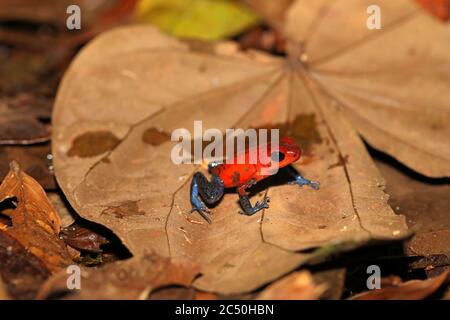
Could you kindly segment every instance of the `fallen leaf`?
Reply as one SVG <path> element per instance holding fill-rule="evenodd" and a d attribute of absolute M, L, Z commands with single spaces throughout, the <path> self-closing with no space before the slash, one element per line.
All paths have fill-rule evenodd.
<path fill-rule="evenodd" d="M 0 228 L 0 269 L 1 277 L 4 281 L 5 289 L 8 295 L 15 299 L 34 299 L 35 296 L 40 287 L 51 274 L 39 258 L 27 250 L 14 238 Z"/>
<path fill-rule="evenodd" d="M 52 206 L 48 200 L 42 187 L 32 178 L 22 171 L 17 163 L 12 162 L 10 171 L 0 186 L 0 202 L 10 199 L 14 199 L 14 204 L 15 208 L 5 210 L 1 213 L 11 219 L 11 224 L 2 229 L 0 236 L 10 238 L 9 242 L 15 241 L 30 255 L 34 256 L 43 265 L 45 272 L 53 273 L 59 270 L 70 262 L 66 249 L 62 241 L 57 238 L 60 230 L 60 219 Z M 8 251 L 8 247 L 2 247 L 2 250 Z M 9 263 L 5 256 L 5 265 Z M 10 259 L 14 259 L 13 255 L 10 254 Z"/>
<path fill-rule="evenodd" d="M 399 170 L 385 162 L 378 161 L 377 164 L 381 173 L 386 180 L 386 189 L 391 197 L 389 202 L 397 213 L 405 215 L 407 223 L 411 230 L 414 231 L 414 235 L 405 245 L 406 251 L 409 255 L 420 256 L 445 255 L 450 259 L 450 222 L 448 215 L 448 209 L 450 206 L 450 198 L 446 195 L 450 194 L 450 183 L 449 179 L 427 179 L 405 169 Z"/>
<path fill-rule="evenodd" d="M 78 250 L 100 253 L 102 251 L 100 247 L 103 245 L 108 243 L 108 240 L 104 237 L 93 231 L 87 228 L 77 224 L 74 224 L 62 230 L 61 234 L 61 238 L 70 246 Z"/>
<path fill-rule="evenodd" d="M 51 112 L 51 102 L 42 101 L 41 103 L 36 103 L 37 100 L 23 95 L 13 100 L 9 99 L 0 99 L 0 145 L 10 144 L 19 144 L 24 145 L 45 142 L 49 140 L 51 133 L 44 122 L 49 120 Z"/>
<path fill-rule="evenodd" d="M 440 19 L 444 21 L 447 21 L 450 17 L 450 0 L 415 0 L 422 6 L 431 13 Z"/>
<path fill-rule="evenodd" d="M 81 273 L 81 290 L 71 290 L 67 289 L 67 272 L 61 272 L 53 276 L 42 286 L 40 291 L 37 296 L 38 299 L 45 299 L 52 296 L 56 292 L 62 294 L 66 293 L 68 299 L 85 299 L 89 300 L 96 299 L 124 299 L 143 300 L 147 299 L 153 290 L 171 285 L 186 286 L 190 286 L 194 278 L 199 272 L 198 266 L 188 259 L 174 259 L 166 258 L 150 253 L 145 253 L 141 257 L 109 264 L 97 269 L 87 268 L 82 268 Z"/>
<path fill-rule="evenodd" d="M 441 177 L 450 176 L 450 145 L 448 141 L 450 128 L 447 124 L 450 119 L 449 91 L 445 89 L 450 82 L 450 65 L 448 61 L 448 40 L 450 29 L 425 13 L 410 0 L 387 1 L 351 0 L 335 2 L 298 0 L 288 13 L 287 34 L 289 38 L 304 45 L 291 45 L 291 55 L 298 53 L 308 64 L 307 74 L 317 85 L 320 91 L 335 102 L 339 111 L 371 146 L 389 154 L 412 169 L 430 177 Z M 382 30 L 369 30 L 366 25 L 368 17 L 367 12 L 368 5 L 379 5 L 382 11 Z"/>
<path fill-rule="evenodd" d="M 327 289 L 325 285 L 318 285 L 314 283 L 312 275 L 307 271 L 299 271 L 291 274 L 271 284 L 257 296 L 258 300 L 318 300 Z"/>
<path fill-rule="evenodd" d="M 235 35 L 258 22 L 258 17 L 247 8 L 237 1 L 231 0 L 140 0 L 137 7 L 139 21 L 152 23 L 157 26 L 162 30 L 170 34 L 178 37 L 195 39 L 210 40 L 221 39 L 230 36 Z"/>
<path fill-rule="evenodd" d="M 31 176 L 46 190 L 56 190 L 56 185 L 52 169 L 52 165 L 50 157 L 51 151 L 50 143 L 48 143 L 25 146 L 0 146 L 0 179 L 3 179 L 9 171 L 9 164 L 13 161 L 23 164 L 22 170 Z"/>
<path fill-rule="evenodd" d="M 350 298 L 352 300 L 420 300 L 428 297 L 437 291 L 437 290 L 450 281 L 450 270 L 449 270 L 436 277 L 425 280 L 413 280 L 405 282 L 397 286 L 373 290 L 356 295 Z"/>
<path fill-rule="evenodd" d="M 7 223 L 0 221 L 0 273 L 4 280 L 10 295 L 17 299 L 30 299 L 34 297 L 38 289 L 48 276 L 71 262 L 63 242 L 58 239 L 59 227 L 59 218 L 47 199 L 43 190 L 37 182 L 20 170 L 18 164 L 13 162 L 11 166 L 11 170 L 0 186 L 0 202 L 3 206 L 0 210 L 0 216 L 7 217 Z M 5 206 L 6 201 L 10 201 L 10 205 Z"/>
<path fill-rule="evenodd" d="M 68 15 L 65 10 L 71 5 L 78 5 L 81 9 L 83 17 L 83 24 L 86 28 L 91 27 L 97 22 L 100 17 L 120 3 L 129 2 L 135 2 L 128 0 L 99 0 L 94 4 L 88 0 L 44 0 L 37 2 L 33 0 L 3 0 L 0 5 L 0 21 L 27 21 L 37 23 L 41 23 L 53 25 L 63 28 L 66 26 L 66 22 Z"/>
<path fill-rule="evenodd" d="M 0 63 L 0 85 L 2 94 L 12 95 L 24 92 L 37 92 L 50 96 L 54 94 L 63 70 L 65 70 L 76 51 L 91 38 L 102 31 L 129 21 L 137 0 L 97 0 L 94 4 L 87 0 L 42 0 L 38 2 L 31 0 L 5 0 L 0 2 L 0 60 L 8 63 Z M 67 11 L 70 5 L 79 5 L 82 15 L 82 28 L 78 30 L 69 30 L 66 25 L 69 15 Z"/>
<path fill-rule="evenodd" d="M 106 33 L 93 42 L 75 59 L 58 92 L 53 118 L 53 154 L 57 179 L 73 208 L 84 218 L 106 226 L 115 233 L 137 258 L 150 248 L 160 255 L 174 257 L 187 256 L 199 262 L 203 274 L 193 285 L 200 290 L 229 294 L 252 291 L 294 269 L 317 254 L 298 252 L 319 247 L 319 253 L 325 255 L 362 245 L 371 240 L 402 239 L 407 233 L 403 217 L 395 215 L 387 204 L 383 181 L 359 137 L 345 117 L 338 102 L 323 92 L 299 60 L 292 57 L 286 60 L 252 52 L 246 54 L 230 50 L 233 46 L 218 44 L 200 48 L 175 40 L 147 26 L 135 26 Z M 194 165 L 175 165 L 170 158 L 173 141 L 149 143 L 143 138 L 148 130 L 163 132 L 168 135 L 177 128 L 192 128 L 194 120 L 203 119 L 203 127 L 217 129 L 260 127 L 270 124 L 290 124 L 290 134 L 302 141 L 308 149 L 305 158 L 294 166 L 307 177 L 321 182 L 321 191 L 286 185 L 286 176 L 280 172 L 278 179 L 267 181 L 267 192 L 272 200 L 270 209 L 250 217 L 240 215 L 236 194 L 226 194 L 214 211 L 212 225 L 190 223 L 186 217 L 190 215 L 189 186 L 192 174 L 197 170 L 206 170 Z M 92 144 L 100 134 L 107 140 L 119 143 Z M 80 140 L 91 148 L 88 152 L 79 152 Z"/>

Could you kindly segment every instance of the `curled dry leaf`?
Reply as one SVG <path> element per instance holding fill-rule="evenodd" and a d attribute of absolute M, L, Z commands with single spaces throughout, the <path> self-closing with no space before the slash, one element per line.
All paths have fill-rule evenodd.
<path fill-rule="evenodd" d="M 426 280 L 413 280 L 405 282 L 397 286 L 365 292 L 354 296 L 350 300 L 419 300 L 424 299 L 430 296 L 443 286 L 450 283 L 450 269 L 440 275 Z"/>
<path fill-rule="evenodd" d="M 55 272 L 68 263 L 67 253 L 63 244 L 58 238 L 60 230 L 60 218 L 47 198 L 45 193 L 41 186 L 31 177 L 22 171 L 16 162 L 12 162 L 10 171 L 0 186 L 0 202 L 10 199 L 17 199 L 16 208 L 9 210 L 5 210 L 3 214 L 10 217 L 12 225 L 4 227 L 2 231 L 15 239 L 25 248 L 34 255 L 39 258 L 50 272 Z"/>
<path fill-rule="evenodd" d="M 14 208 L 6 209 L 1 212 L 5 216 L 10 218 L 10 223 L 0 225 L 0 270 L 4 280 L 8 282 L 9 289 L 15 297 L 30 298 L 37 287 L 48 275 L 57 271 L 71 262 L 64 243 L 58 237 L 60 229 L 60 219 L 48 200 L 42 187 L 32 178 L 22 171 L 17 163 L 12 162 L 10 171 L 0 186 L 0 203 L 11 199 Z"/>
<path fill-rule="evenodd" d="M 150 27 L 136 26 L 108 32 L 89 45 L 76 59 L 64 78 L 57 97 L 53 118 L 54 123 L 53 150 L 56 176 L 71 205 L 82 217 L 107 226 L 117 235 L 137 258 L 149 247 L 161 255 L 174 257 L 189 256 L 200 263 L 203 275 L 194 282 L 197 289 L 227 294 L 251 291 L 295 268 L 312 256 L 297 251 L 319 247 L 329 248 L 321 251 L 331 253 L 345 244 L 360 245 L 372 239 L 399 239 L 406 235 L 406 227 L 403 217 L 395 215 L 387 204 L 387 196 L 383 190 L 383 181 L 360 139 L 348 121 L 338 101 L 324 92 L 301 62 L 294 57 L 284 60 L 257 53 L 226 53 L 213 47 L 201 50 L 164 35 Z M 202 119 L 204 128 L 265 127 L 279 124 L 304 145 L 306 156 L 294 166 L 309 178 L 321 182 L 321 191 L 292 186 L 271 184 L 267 191 L 272 200 L 270 209 L 250 217 L 238 214 L 239 209 L 236 194 L 227 194 L 214 210 L 213 225 L 191 223 L 189 195 L 190 178 L 199 166 L 174 164 L 170 157 L 174 144 L 169 138 L 172 131 L 178 128 L 192 128 L 194 120 Z"/>
<path fill-rule="evenodd" d="M 167 33 L 177 37 L 191 39 L 214 40 L 221 39 L 235 35 L 254 25 L 258 22 L 258 16 L 238 1 L 230 0 L 194 0 L 190 1 L 178 0 L 139 0 L 137 7 L 138 19 L 142 22 L 151 23 Z"/>
<path fill-rule="evenodd" d="M 145 253 L 141 257 L 132 258 L 129 260 L 116 262 L 97 269 L 85 268 L 81 269 L 81 290 L 71 290 L 67 289 L 67 273 L 63 271 L 51 277 L 41 288 L 37 296 L 38 299 L 44 299 L 50 297 L 55 293 L 61 294 L 68 293 L 67 299 L 147 299 L 152 291 L 162 287 L 176 285 L 189 287 L 194 279 L 199 273 L 200 269 L 197 265 L 188 259 L 172 259 L 151 253 Z"/>
<path fill-rule="evenodd" d="M 317 285 L 314 281 L 312 276 L 309 271 L 304 270 L 304 271 L 295 272 L 271 284 L 257 296 L 257 300 L 315 300 L 320 298 L 321 296 L 328 288 L 324 285 Z"/>
<path fill-rule="evenodd" d="M 80 225 L 75 223 L 68 227 L 63 229 L 61 233 L 61 237 L 67 244 L 76 249 L 86 251 L 97 253 L 101 253 L 102 251 L 101 246 L 108 243 L 107 239 L 92 230 Z"/>

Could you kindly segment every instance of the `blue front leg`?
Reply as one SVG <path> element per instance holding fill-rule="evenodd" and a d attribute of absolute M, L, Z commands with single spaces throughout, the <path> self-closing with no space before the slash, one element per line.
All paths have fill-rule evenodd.
<path fill-rule="evenodd" d="M 290 170 L 291 175 L 293 175 L 295 179 L 294 181 L 291 181 L 287 184 L 295 184 L 301 186 L 307 185 L 316 190 L 319 190 L 320 188 L 320 183 L 306 179 L 297 172 L 291 167 L 288 167 L 289 172 Z"/>
<path fill-rule="evenodd" d="M 224 192 L 224 184 L 222 180 L 217 176 L 213 176 L 211 183 L 207 179 L 202 173 L 196 172 L 192 178 L 191 187 L 191 203 L 193 207 L 191 212 L 197 211 L 204 219 L 211 223 L 211 219 L 209 215 L 210 211 L 203 202 L 204 201 L 209 205 L 211 205 L 218 201 L 223 196 Z"/>

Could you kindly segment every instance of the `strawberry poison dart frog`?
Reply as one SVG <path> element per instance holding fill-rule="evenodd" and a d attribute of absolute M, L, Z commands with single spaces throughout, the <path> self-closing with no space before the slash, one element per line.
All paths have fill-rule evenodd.
<path fill-rule="evenodd" d="M 250 148 L 244 152 L 236 154 L 232 162 L 213 162 L 209 163 L 208 167 L 212 177 L 211 182 L 200 172 L 196 172 L 192 178 L 191 187 L 191 201 L 193 208 L 191 212 L 198 211 L 201 216 L 211 224 L 210 211 L 205 205 L 211 206 L 220 200 L 224 193 L 225 188 L 236 188 L 239 198 L 240 204 L 243 210 L 241 214 L 250 216 L 261 210 L 269 207 L 268 203 L 270 199 L 266 196 L 261 202 L 257 202 L 253 207 L 249 199 L 247 190 L 253 185 L 277 172 L 279 170 L 274 171 L 270 168 L 283 168 L 293 163 L 299 159 L 301 155 L 301 148 L 291 137 L 285 137 L 281 139 L 279 144 L 264 144 L 254 148 Z M 317 190 L 320 188 L 319 183 L 305 179 L 291 167 L 289 167 L 294 179 L 288 184 L 295 184 L 301 186 L 307 185 Z M 264 152 L 268 161 L 262 161 L 261 152 L 261 148 L 265 148 Z M 257 152 L 256 161 L 247 161 L 250 159 L 254 159 Z"/>

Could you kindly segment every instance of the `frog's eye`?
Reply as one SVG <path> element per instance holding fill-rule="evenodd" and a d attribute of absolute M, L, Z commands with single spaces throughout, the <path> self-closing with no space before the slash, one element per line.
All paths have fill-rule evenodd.
<path fill-rule="evenodd" d="M 285 154 L 281 152 L 276 151 L 278 152 L 273 152 L 271 155 L 271 160 L 274 162 L 280 162 L 284 160 L 285 158 Z"/>

